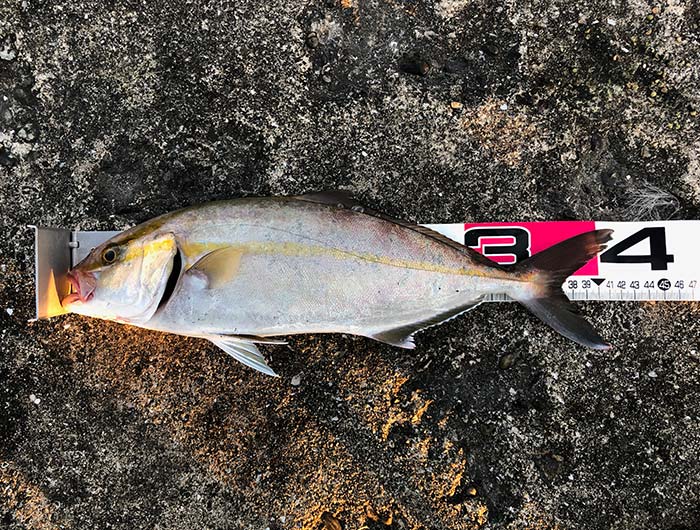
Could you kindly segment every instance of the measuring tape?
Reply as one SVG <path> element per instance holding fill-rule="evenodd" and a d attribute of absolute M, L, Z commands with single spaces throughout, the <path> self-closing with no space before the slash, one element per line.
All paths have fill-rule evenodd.
<path fill-rule="evenodd" d="M 578 234 L 597 229 L 614 229 L 613 238 L 606 250 L 568 278 L 561 287 L 571 300 L 700 300 L 699 273 L 696 259 L 700 221 L 626 222 L 563 221 L 557 222 L 430 224 L 424 225 L 460 243 L 470 247 L 500 264 L 512 264 L 525 259 L 553 245 Z M 68 293 L 70 286 L 66 278 L 67 271 L 88 254 L 95 247 L 118 232 L 84 231 L 34 227 L 35 231 L 36 263 L 36 318 L 45 318 L 64 313 L 59 300 Z M 511 301 L 506 295 L 491 295 L 488 301 Z"/>
<path fill-rule="evenodd" d="M 614 233 L 607 249 L 569 277 L 561 287 L 571 300 L 700 300 L 698 281 L 700 274 L 697 263 L 697 248 L 700 244 L 700 221 L 622 222 L 588 221 L 562 221 L 556 222 L 438 224 L 425 225 L 503 265 L 517 263 L 559 242 L 582 233 L 599 229 L 612 229 Z M 504 301 L 510 298 L 494 294 L 489 301 Z"/>

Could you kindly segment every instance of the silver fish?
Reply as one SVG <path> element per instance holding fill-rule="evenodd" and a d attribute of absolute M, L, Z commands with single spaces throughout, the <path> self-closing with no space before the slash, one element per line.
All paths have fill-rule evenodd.
<path fill-rule="evenodd" d="M 559 333 L 583 345 L 598 349 L 609 348 L 588 322 L 576 314 L 560 286 L 565 278 L 605 248 L 604 244 L 611 239 L 611 230 L 598 230 L 576 236 L 513 266 L 502 266 L 429 229 L 390 218 L 361 206 L 344 192 L 328 192 L 297 197 L 253 198 L 214 202 L 169 213 L 124 231 L 96 248 L 68 274 L 74 291 L 61 302 L 68 311 L 181 335 L 206 338 L 243 363 L 268 374 L 275 375 L 254 343 L 280 343 L 270 337 L 306 333 L 346 333 L 367 337 L 402 348 L 415 348 L 414 333 L 475 308 L 489 293 L 503 293 L 520 302 Z"/>

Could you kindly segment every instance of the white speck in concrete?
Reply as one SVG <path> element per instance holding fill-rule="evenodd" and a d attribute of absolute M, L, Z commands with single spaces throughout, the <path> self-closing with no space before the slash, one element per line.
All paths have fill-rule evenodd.
<path fill-rule="evenodd" d="M 0 59 L 7 61 L 9 61 L 13 60 L 16 56 L 16 55 L 15 51 L 6 46 L 4 49 L 0 50 Z"/>

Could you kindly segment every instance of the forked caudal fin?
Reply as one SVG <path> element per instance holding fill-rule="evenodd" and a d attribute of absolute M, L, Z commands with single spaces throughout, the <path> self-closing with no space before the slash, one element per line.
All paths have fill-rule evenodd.
<path fill-rule="evenodd" d="M 532 278 L 533 288 L 527 295 L 511 295 L 545 323 L 562 335 L 578 343 L 593 349 L 608 349 L 612 346 L 605 342 L 589 323 L 577 313 L 574 306 L 564 293 L 561 287 L 566 278 L 579 269 L 600 252 L 606 248 L 605 244 L 611 239 L 612 230 L 605 229 L 587 232 L 573 237 L 551 247 L 512 267 L 513 272 Z"/>

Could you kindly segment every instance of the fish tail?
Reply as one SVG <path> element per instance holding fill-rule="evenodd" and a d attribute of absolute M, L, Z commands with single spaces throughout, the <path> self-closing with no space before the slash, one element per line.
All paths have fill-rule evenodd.
<path fill-rule="evenodd" d="M 566 278 L 579 269 L 600 252 L 606 248 L 605 244 L 611 239 L 612 230 L 605 229 L 587 232 L 573 237 L 557 244 L 513 266 L 511 271 L 530 281 L 529 287 L 509 294 L 528 309 L 541 320 L 562 335 L 586 347 L 602 350 L 608 349 L 612 346 L 604 341 L 588 321 L 578 314 L 575 307 L 564 293 L 561 287 Z"/>

